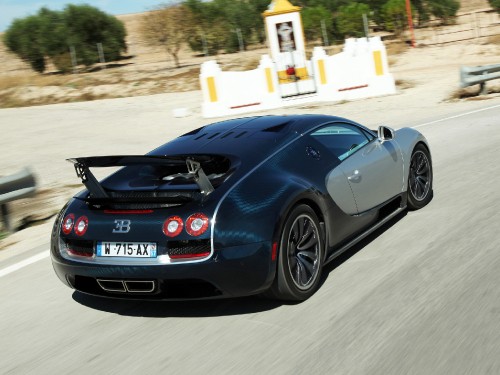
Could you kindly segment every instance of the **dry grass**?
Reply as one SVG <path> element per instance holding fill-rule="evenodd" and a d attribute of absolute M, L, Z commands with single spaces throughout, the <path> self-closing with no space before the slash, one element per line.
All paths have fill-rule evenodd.
<path fill-rule="evenodd" d="M 394 56 L 399 55 L 407 51 L 409 47 L 406 43 L 400 41 L 396 41 L 394 42 L 388 43 L 386 46 L 387 54 L 390 56 Z"/>
<path fill-rule="evenodd" d="M 448 98 L 449 101 L 457 101 L 463 99 L 465 99 L 478 96 L 479 92 L 477 88 L 467 87 L 468 88 L 464 88 L 458 89 L 452 92 Z"/>
<path fill-rule="evenodd" d="M 391 42 L 386 45 L 386 49 L 388 58 L 388 62 L 391 66 L 396 64 L 398 60 L 398 56 L 404 53 L 408 50 L 408 45 L 403 42 L 399 41 L 393 41 L 395 42 Z"/>
<path fill-rule="evenodd" d="M 397 79 L 395 82 L 395 83 L 398 88 L 403 90 L 415 87 L 415 82 L 408 80 L 401 79 Z"/>
<path fill-rule="evenodd" d="M 46 74 L 40 74 L 32 73 L 30 74 L 17 74 L 0 76 L 0 91 L 3 90 L 25 86 L 41 87 L 54 86 L 58 87 L 63 86 L 71 87 L 75 88 L 80 87 L 86 87 L 109 83 L 109 80 L 99 78 L 101 77 L 94 76 L 90 73 L 73 75 L 53 74 L 52 73 Z"/>
<path fill-rule="evenodd" d="M 496 85 L 491 83 L 488 86 L 488 81 L 486 84 L 487 94 L 481 95 L 479 85 L 475 85 L 470 87 L 458 89 L 451 93 L 447 100 L 453 102 L 461 100 L 484 100 L 489 99 L 493 97 L 497 97 L 497 94 L 500 94 L 500 85 Z"/>
<path fill-rule="evenodd" d="M 60 76 L 52 75 L 21 74 L 14 74 L 16 75 L 0 76 L 0 90 L 3 90 L 17 87 L 22 86 L 30 85 L 42 87 L 45 86 L 60 86 L 62 81 Z"/>
<path fill-rule="evenodd" d="M 199 64 L 178 69 L 168 69 L 162 68 L 137 70 L 139 69 L 124 66 L 112 69 L 76 74 L 22 74 L 0 75 L 0 108 L 7 108 L 93 100 L 126 96 L 134 96 L 156 94 L 166 92 L 174 92 L 194 90 L 199 89 Z M 255 63 L 252 61 L 247 61 L 246 65 Z"/>
<path fill-rule="evenodd" d="M 83 91 L 70 96 L 49 94 L 33 95 L 30 97 L 25 97 L 22 92 L 24 90 L 37 92 L 36 88 L 42 89 L 45 87 L 61 87 L 63 86 L 73 88 L 79 85 L 75 82 L 55 81 L 40 79 L 35 82 L 31 81 L 28 83 L 17 85 L 13 85 L 8 89 L 0 90 L 0 108 L 7 108 L 22 107 L 29 106 L 51 104 L 71 102 L 86 101 L 101 99 L 112 97 L 112 95 L 102 94 L 95 94 L 91 92 Z M 90 87 L 92 85 L 87 83 L 86 87 Z M 44 86 L 43 82 L 47 82 L 47 86 Z"/>
<path fill-rule="evenodd" d="M 488 44 L 492 44 L 495 45 L 500 46 L 500 34 L 498 35 L 494 35 L 489 37 L 488 40 Z"/>

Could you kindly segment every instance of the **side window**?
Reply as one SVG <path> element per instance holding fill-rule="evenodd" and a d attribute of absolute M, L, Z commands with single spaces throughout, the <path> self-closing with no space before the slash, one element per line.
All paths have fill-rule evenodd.
<path fill-rule="evenodd" d="M 336 157 L 342 161 L 375 138 L 373 135 L 353 125 L 345 123 L 336 123 L 334 124 L 327 125 L 311 133 L 311 136 L 328 148 Z"/>

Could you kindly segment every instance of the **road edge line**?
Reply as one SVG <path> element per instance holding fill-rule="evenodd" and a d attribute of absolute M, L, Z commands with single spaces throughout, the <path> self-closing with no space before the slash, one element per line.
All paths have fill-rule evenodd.
<path fill-rule="evenodd" d="M 19 262 L 0 270 L 0 278 L 8 275 L 9 274 L 19 270 L 27 266 L 37 262 L 48 257 L 49 257 L 49 251 L 47 250 L 43 252 L 38 254 Z"/>
<path fill-rule="evenodd" d="M 489 107 L 471 111 L 457 115 L 452 116 L 440 119 L 425 123 L 410 127 L 413 128 L 417 128 L 426 126 L 445 121 L 462 117 L 481 112 L 493 109 L 498 108 L 500 107 L 500 103 L 499 105 L 496 105 Z"/>

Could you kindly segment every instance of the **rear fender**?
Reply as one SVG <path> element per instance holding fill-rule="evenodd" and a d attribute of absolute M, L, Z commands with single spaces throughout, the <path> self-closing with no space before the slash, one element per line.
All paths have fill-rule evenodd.
<path fill-rule="evenodd" d="M 323 236 L 324 245 L 327 246 L 329 242 L 329 231 L 328 229 L 332 227 L 331 218 L 332 206 L 330 199 L 320 192 L 314 189 L 301 185 L 297 185 L 293 194 L 283 206 L 278 216 L 278 220 L 276 222 L 272 242 L 279 244 L 282 233 L 282 230 L 289 215 L 293 208 L 301 204 L 306 204 L 314 210 L 320 222 Z M 325 257 L 327 252 L 326 250 L 324 253 Z"/>
<path fill-rule="evenodd" d="M 282 229 L 291 210 L 298 204 L 305 203 L 313 208 L 321 222 L 328 222 L 321 228 L 330 227 L 329 219 L 328 200 L 327 195 L 315 189 L 305 181 L 277 179 L 272 181 L 268 180 L 266 186 L 262 186 L 258 189 L 252 189 L 251 184 L 240 186 L 229 194 L 219 207 L 214 228 L 214 249 L 234 248 L 234 252 L 252 243 L 262 242 L 266 244 L 267 250 L 264 261 L 268 261 L 269 267 L 266 285 L 270 285 L 275 276 L 276 270 L 276 263 L 272 251 L 274 243 L 279 244 Z"/>

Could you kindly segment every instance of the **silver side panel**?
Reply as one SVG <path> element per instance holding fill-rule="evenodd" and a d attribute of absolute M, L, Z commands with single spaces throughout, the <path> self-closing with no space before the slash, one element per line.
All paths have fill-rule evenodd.
<path fill-rule="evenodd" d="M 328 174 L 326 181 L 327 190 L 334 201 L 346 214 L 353 215 L 366 212 L 400 194 L 407 190 L 407 181 L 410 161 L 412 152 L 417 143 L 422 142 L 428 146 L 426 139 L 421 133 L 411 128 L 403 128 L 395 132 L 395 139 L 382 142 L 377 139 L 371 142 L 350 156 Z"/>
<path fill-rule="evenodd" d="M 343 161 L 339 166 L 342 170 L 353 192 L 356 203 L 358 209 L 358 213 L 362 213 L 375 207 L 401 193 L 403 185 L 403 174 L 404 170 L 402 154 L 398 144 L 394 141 L 382 141 L 375 139 L 364 147 Z"/>
<path fill-rule="evenodd" d="M 340 166 L 335 168 L 327 175 L 326 182 L 327 191 L 332 198 L 340 209 L 347 214 L 352 215 L 358 214 L 358 210 L 355 199 L 351 188 L 347 179 Z"/>

